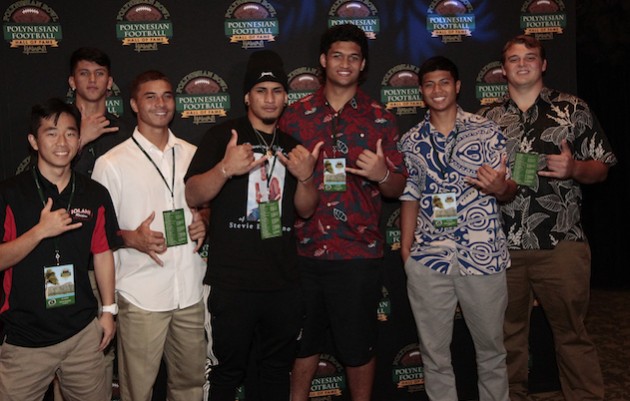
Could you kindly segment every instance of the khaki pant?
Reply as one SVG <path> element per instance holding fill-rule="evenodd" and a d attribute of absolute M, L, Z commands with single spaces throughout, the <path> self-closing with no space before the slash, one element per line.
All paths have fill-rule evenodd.
<path fill-rule="evenodd" d="M 567 401 L 603 400 L 604 388 L 602 376 L 596 349 L 589 337 L 584 324 L 589 302 L 590 288 L 590 249 L 585 242 L 562 241 L 552 250 L 528 250 L 510 251 L 512 266 L 507 270 L 508 304 L 505 317 L 504 332 L 510 388 L 510 399 L 514 401 L 527 400 L 528 370 L 528 344 L 530 315 L 534 296 L 538 299 L 550 324 L 553 333 L 562 392 Z"/>
<path fill-rule="evenodd" d="M 112 396 L 113 369 L 115 357 L 115 337 L 104 351 L 105 370 L 106 396 L 106 400 L 111 401 Z M 94 272 L 93 270 L 89 270 L 88 273 L 93 292 L 98 304 L 99 312 L 99 318 L 100 316 L 100 311 L 102 304 Z M 58 380 L 54 380 L 54 401 L 65 401 L 62 395 Z"/>
<path fill-rule="evenodd" d="M 168 374 L 167 389 L 167 398 L 171 401 L 201 401 L 205 379 L 206 343 L 204 331 L 204 306 L 201 300 L 196 304 L 187 308 L 163 312 L 152 312 L 144 310 L 132 304 L 123 297 L 119 295 L 118 336 L 118 367 L 121 396 L 122 401 L 151 401 L 152 390 L 163 356 L 165 361 Z"/>
<path fill-rule="evenodd" d="M 58 344 L 46 347 L 31 348 L 15 346 L 10 344 L 3 344 L 0 360 L 0 401 L 28 401 L 41 400 L 56 374 L 59 379 L 61 389 L 65 399 L 69 401 L 106 401 L 106 385 L 104 377 L 104 362 L 103 353 L 98 350 L 102 335 L 102 329 L 96 319 L 76 335 Z"/>

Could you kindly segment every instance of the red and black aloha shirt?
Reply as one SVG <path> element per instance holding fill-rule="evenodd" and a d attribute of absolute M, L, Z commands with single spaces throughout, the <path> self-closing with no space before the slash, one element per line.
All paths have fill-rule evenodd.
<path fill-rule="evenodd" d="M 328 158 L 346 158 L 346 167 L 354 167 L 358 156 L 365 149 L 376 150 L 376 142 L 380 138 L 388 167 L 392 173 L 404 173 L 403 156 L 397 151 L 398 131 L 394 115 L 388 111 L 358 88 L 356 95 L 339 111 L 334 111 L 325 98 L 322 87 L 316 92 L 296 102 L 286 109 L 281 119 L 279 128 L 294 137 L 310 150 L 320 141 L 325 141 L 315 168 L 314 179 L 319 189 L 319 202 L 315 214 L 308 220 L 298 219 L 295 224 L 299 255 L 315 259 L 337 260 L 379 258 L 383 256 L 383 236 L 378 227 L 382 201 L 377 183 L 352 174 L 347 173 L 347 189 L 343 192 L 327 192 L 323 190 L 323 159 Z"/>

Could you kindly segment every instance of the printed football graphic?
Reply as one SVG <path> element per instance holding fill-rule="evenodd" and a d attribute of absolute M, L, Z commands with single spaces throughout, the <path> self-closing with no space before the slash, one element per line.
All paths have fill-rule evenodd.
<path fill-rule="evenodd" d="M 456 0 L 442 0 L 435 8 L 435 12 L 441 15 L 453 15 L 462 14 L 466 13 L 466 8 L 460 1 Z"/>
<path fill-rule="evenodd" d="M 128 21 L 155 21 L 163 19 L 163 15 L 158 9 L 151 5 L 147 4 L 141 4 L 131 8 L 125 15 L 125 19 Z"/>
<path fill-rule="evenodd" d="M 320 360 L 315 374 L 315 377 L 320 377 L 329 376 L 333 375 L 337 373 L 337 369 L 334 364 L 324 360 Z"/>
<path fill-rule="evenodd" d="M 254 3 L 245 3 L 236 8 L 234 12 L 234 17 L 238 19 L 264 19 L 269 17 L 268 11 L 262 6 L 258 4 Z"/>
<path fill-rule="evenodd" d="M 183 89 L 184 93 L 189 94 L 207 94 L 218 93 L 220 90 L 220 86 L 214 81 L 208 78 L 204 77 L 198 77 L 193 79 L 186 84 Z"/>
<path fill-rule="evenodd" d="M 504 76 L 503 77 L 502 69 L 499 67 L 488 70 L 482 77 L 484 83 L 505 83 L 507 82 Z"/>
<path fill-rule="evenodd" d="M 410 71 L 399 71 L 393 75 L 389 80 L 389 84 L 393 87 L 419 87 L 419 80 L 418 75 Z"/>
<path fill-rule="evenodd" d="M 365 5 L 361 3 L 357 2 L 349 2 L 342 5 L 337 11 L 337 15 L 341 17 L 348 18 L 364 18 L 370 16 L 370 12 L 369 8 Z"/>
<path fill-rule="evenodd" d="M 294 77 L 291 81 L 289 85 L 291 90 L 302 91 L 315 91 L 320 87 L 320 83 L 317 77 L 311 74 L 303 73 L 305 74 L 300 74 Z"/>
<path fill-rule="evenodd" d="M 403 366 L 413 366 L 422 365 L 422 359 L 420 351 L 416 350 L 409 352 L 402 356 L 400 360 L 400 364 Z"/>
<path fill-rule="evenodd" d="M 12 14 L 11 18 L 14 22 L 21 23 L 35 23 L 40 24 L 47 23 L 51 21 L 51 17 L 47 13 L 40 9 L 33 7 L 21 7 Z"/>
<path fill-rule="evenodd" d="M 531 13 L 553 13 L 559 11 L 559 7 L 554 1 L 546 0 L 536 0 L 529 5 L 528 10 Z"/>

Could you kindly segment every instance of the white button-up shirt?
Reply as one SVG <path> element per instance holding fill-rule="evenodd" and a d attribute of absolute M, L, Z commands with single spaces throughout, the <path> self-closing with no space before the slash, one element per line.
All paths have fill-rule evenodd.
<path fill-rule="evenodd" d="M 194 145 L 175 137 L 169 129 L 168 143 L 163 151 L 152 144 L 136 128 L 132 137 L 111 150 L 97 160 L 91 177 L 108 188 L 117 214 L 119 225 L 122 230 L 134 230 L 154 212 L 156 216 L 150 225 L 152 231 L 165 232 L 163 212 L 183 207 L 187 229 L 192 221 L 192 213 L 185 200 L 185 186 L 183 178 L 196 149 Z M 116 290 L 134 305 L 149 311 L 166 311 L 191 306 L 202 299 L 202 282 L 205 272 L 205 263 L 197 252 L 193 252 L 197 243 L 189 238 L 187 244 L 167 248 L 166 252 L 157 256 L 165 263 L 163 267 L 159 266 L 149 255 L 131 248 L 121 248 L 114 253 L 116 266 Z M 135 142 L 134 138 L 155 164 L 154 166 Z M 173 163 L 175 168 L 173 195 L 169 189 L 173 182 Z M 157 170 L 156 165 L 163 175 L 164 181 Z"/>

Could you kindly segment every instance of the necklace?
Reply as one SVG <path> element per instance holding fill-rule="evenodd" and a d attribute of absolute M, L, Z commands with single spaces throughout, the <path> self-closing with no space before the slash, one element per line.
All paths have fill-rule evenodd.
<path fill-rule="evenodd" d="M 257 136 L 259 140 L 259 143 L 262 147 L 264 143 L 265 152 L 270 159 L 273 155 L 272 147 L 273 147 L 276 137 L 276 129 L 275 126 L 270 144 L 265 139 L 263 134 L 259 132 L 256 128 L 253 128 L 255 133 Z M 262 142 L 261 144 L 260 142 L 261 140 Z"/>

